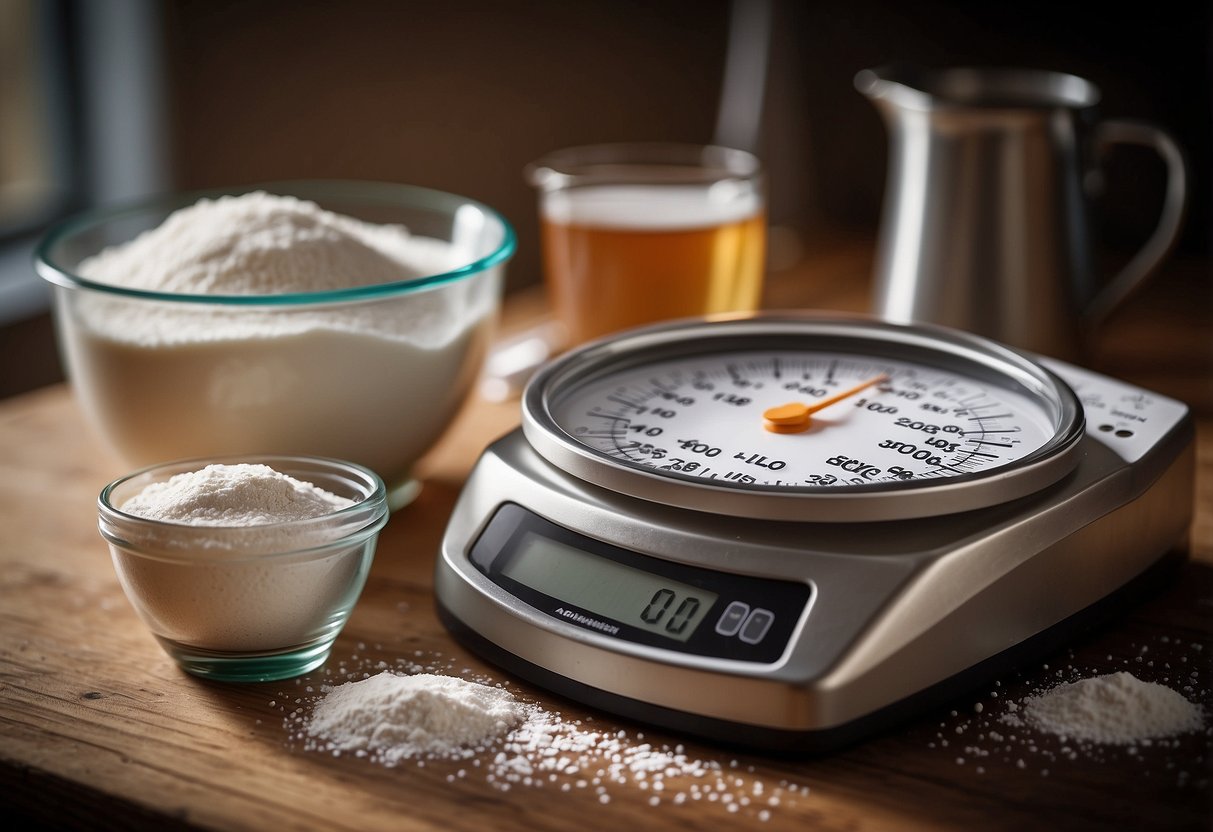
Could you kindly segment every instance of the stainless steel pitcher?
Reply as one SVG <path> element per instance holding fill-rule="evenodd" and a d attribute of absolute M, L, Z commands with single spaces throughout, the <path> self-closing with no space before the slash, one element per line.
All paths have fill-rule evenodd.
<path fill-rule="evenodd" d="M 854 83 L 882 112 L 890 135 L 890 161 L 875 277 L 874 312 L 893 321 L 937 323 L 973 331 L 1019 347 L 1062 358 L 1080 358 L 1085 334 L 1136 288 L 1168 254 L 1182 224 L 1187 186 L 1183 155 L 1175 141 L 1157 127 L 1138 122 L 1096 119 L 1095 108 L 1100 96 L 1094 84 L 1073 75 L 1024 69 L 954 69 L 931 71 L 886 67 L 859 72 Z M 1169 175 L 1159 227 L 1120 273 L 1100 287 L 1092 265 L 1088 187 L 1096 178 L 1099 153 L 1115 142 L 1153 147 L 1164 159 Z"/>

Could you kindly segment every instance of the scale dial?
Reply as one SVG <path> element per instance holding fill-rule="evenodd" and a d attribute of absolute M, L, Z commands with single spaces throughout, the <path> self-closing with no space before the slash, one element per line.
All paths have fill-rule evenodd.
<path fill-rule="evenodd" d="M 1070 387 L 1037 363 L 994 342 L 944 329 L 900 326 L 863 319 L 767 316 L 736 319 L 680 322 L 630 332 L 585 346 L 550 364 L 533 379 L 523 398 L 523 425 L 527 439 L 545 459 L 583 480 L 645 499 L 691 509 L 749 517 L 819 521 L 890 520 L 963 511 L 1019 498 L 1049 485 L 1072 470 L 1083 431 L 1082 411 Z"/>

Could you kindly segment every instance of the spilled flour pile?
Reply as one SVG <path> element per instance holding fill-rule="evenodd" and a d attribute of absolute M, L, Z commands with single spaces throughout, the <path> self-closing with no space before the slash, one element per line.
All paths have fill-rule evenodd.
<path fill-rule="evenodd" d="M 422 674 L 408 676 L 385 672 L 363 680 L 346 683 L 328 691 L 315 707 L 305 731 L 327 750 L 363 752 L 375 762 L 390 766 L 411 758 L 467 758 L 524 720 L 528 710 L 507 691 L 453 677 Z"/>
<path fill-rule="evenodd" d="M 1079 659 L 1071 649 L 1063 661 L 1034 668 L 1025 680 L 1018 671 L 1005 685 L 998 679 L 967 709 L 953 710 L 941 720 L 927 745 L 975 774 L 1002 777 L 1031 773 L 1041 777 L 1064 776 L 1092 765 L 1131 766 L 1139 778 L 1172 782 L 1176 788 L 1209 788 L 1208 752 L 1213 741 L 1213 668 L 1206 659 L 1205 643 L 1161 635 L 1117 649 L 1115 653 Z"/>
<path fill-rule="evenodd" d="M 370 662 L 355 655 L 352 667 L 343 661 L 331 663 L 318 673 L 351 680 L 341 684 L 322 684 L 318 692 L 305 678 L 295 679 L 299 695 L 283 691 L 269 705 L 283 714 L 290 744 L 302 750 L 350 757 L 385 766 L 445 766 L 447 782 L 479 780 L 494 790 L 533 789 L 586 794 L 602 805 L 616 798 L 640 800 L 649 807 L 714 803 L 720 811 L 764 822 L 780 807 L 791 808 L 810 791 L 806 786 L 784 780 L 768 783 L 739 761 L 697 758 L 684 746 L 646 742 L 644 733 L 594 726 L 594 719 L 570 720 L 535 703 L 525 702 L 487 678 L 468 679 L 469 669 L 457 670 L 452 660 L 418 651 L 413 660 Z"/>
<path fill-rule="evenodd" d="M 1151 739 L 1172 736 L 1200 729 L 1204 721 L 1201 709 L 1170 688 L 1160 684 L 1141 681 L 1130 673 L 1124 671 L 1060 685 L 1040 695 L 1028 698 L 1023 702 L 1021 716 L 1013 711 L 1002 718 L 1004 723 L 1015 726 L 1026 724 L 1049 733 L 1078 740 L 1105 744 L 1128 745 Z"/>

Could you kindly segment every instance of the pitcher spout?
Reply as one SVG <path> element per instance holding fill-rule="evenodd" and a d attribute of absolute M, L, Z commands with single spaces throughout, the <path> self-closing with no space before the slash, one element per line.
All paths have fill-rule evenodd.
<path fill-rule="evenodd" d="M 1078 110 L 1095 106 L 1099 99 L 1098 89 L 1087 80 L 1068 74 L 1034 69 L 958 67 L 940 70 L 929 70 L 907 65 L 887 65 L 860 71 L 854 78 L 854 86 L 883 110 L 923 110 L 946 109 L 955 111 L 1028 110 L 1042 111 L 1055 109 Z"/>
<path fill-rule="evenodd" d="M 862 94 L 869 98 L 882 113 L 890 114 L 900 109 L 929 109 L 933 98 L 926 90 L 919 72 L 913 68 L 895 65 L 860 70 L 854 78 L 854 86 Z"/>

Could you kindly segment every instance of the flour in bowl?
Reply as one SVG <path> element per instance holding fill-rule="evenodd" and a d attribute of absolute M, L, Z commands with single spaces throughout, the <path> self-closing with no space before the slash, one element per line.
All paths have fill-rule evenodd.
<path fill-rule="evenodd" d="M 444 431 L 479 370 L 500 296 L 500 265 L 475 275 L 408 289 L 410 279 L 454 270 L 477 260 L 471 233 L 449 241 L 420 237 L 397 225 L 374 225 L 327 211 L 308 201 L 258 192 L 196 203 L 169 216 L 161 225 L 80 263 L 81 276 L 117 288 L 165 293 L 163 300 L 90 290 L 56 293 L 61 339 L 76 392 L 88 415 L 119 453 L 134 466 L 190 457 L 271 453 L 319 455 L 351 460 L 371 467 L 393 488 L 407 480 L 412 465 Z M 405 287 L 361 296 L 356 287 L 389 284 Z M 187 302 L 174 295 L 214 296 L 223 302 Z M 286 297 L 282 303 L 262 304 L 265 295 Z M 336 300 L 320 293 L 347 292 Z"/>
<path fill-rule="evenodd" d="M 374 544 L 348 525 L 347 509 L 356 502 L 262 464 L 213 464 L 146 485 L 116 507 L 126 514 L 155 522 L 145 523 L 123 522 L 116 531 L 112 526 L 111 552 L 118 576 L 131 600 L 157 636 L 174 645 L 223 653 L 285 651 L 333 634 L 335 610 L 349 607 L 362 589 Z"/>
<path fill-rule="evenodd" d="M 415 237 L 400 225 L 376 225 L 324 210 L 313 202 L 258 191 L 238 196 L 203 199 L 170 215 L 161 225 L 120 246 L 108 248 L 80 264 L 80 273 L 91 279 L 124 287 L 180 294 L 241 295 L 322 292 L 411 279 L 448 270 L 452 264 L 451 246 L 433 239 Z"/>
<path fill-rule="evenodd" d="M 352 500 L 331 493 L 312 484 L 281 473 L 264 464 L 211 464 L 197 471 L 177 474 L 163 482 L 150 484 L 119 506 L 124 512 L 159 521 L 192 525 L 229 526 L 273 525 L 323 516 L 353 504 Z"/>

